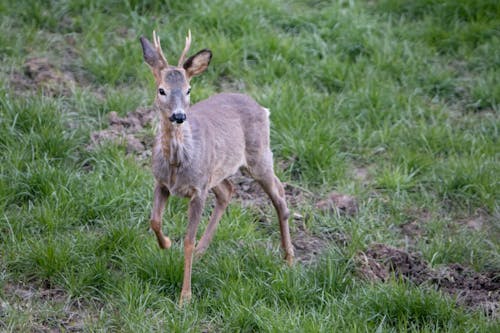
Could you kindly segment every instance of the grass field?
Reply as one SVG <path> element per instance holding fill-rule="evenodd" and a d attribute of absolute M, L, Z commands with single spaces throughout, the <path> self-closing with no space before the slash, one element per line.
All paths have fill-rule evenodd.
<path fill-rule="evenodd" d="M 498 0 L 248 1 L 180 1 L 126 0 L 0 1 L 0 297 L 0 332 L 74 331 L 163 332 L 438 332 L 500 332 L 500 7 Z M 126 142 L 106 141 L 92 146 L 92 134 L 109 127 L 108 113 L 115 111 L 119 118 L 152 104 L 155 84 L 140 50 L 139 35 L 150 37 L 154 28 L 159 32 L 166 56 L 176 63 L 188 28 L 193 32 L 192 52 L 209 47 L 215 55 L 207 72 L 192 81 L 192 100 L 197 101 L 223 90 L 246 92 L 271 110 L 271 138 L 277 174 L 297 196 L 289 195 L 292 211 L 291 230 L 301 260 L 291 269 L 282 260 L 277 219 L 271 206 L 233 200 L 206 255 L 193 265 L 193 302 L 184 308 L 177 307 L 182 280 L 182 241 L 187 221 L 185 199 L 171 199 L 165 213 L 164 228 L 175 243 L 169 251 L 159 251 L 154 235 L 148 231 L 153 182 L 147 153 L 129 152 Z M 425 265 L 424 274 L 405 274 L 393 267 L 385 278 L 369 278 L 377 244 Z M 320 209 L 315 205 L 333 191 L 354 197 L 359 208 L 352 214 Z M 458 279 L 477 276 L 486 279 L 479 291 L 457 284 Z M 154 130 L 146 125 L 136 135 L 147 143 Z"/>

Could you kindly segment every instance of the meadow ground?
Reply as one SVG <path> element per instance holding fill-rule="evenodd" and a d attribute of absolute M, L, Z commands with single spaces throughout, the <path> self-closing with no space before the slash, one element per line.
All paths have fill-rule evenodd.
<path fill-rule="evenodd" d="M 0 331 L 241 332 L 449 331 L 486 332 L 500 331 L 500 144 L 499 139 L 500 85 L 500 2 L 493 0 L 260 1 L 111 1 L 78 0 L 58 1 L 0 1 Z M 139 35 L 150 36 L 154 28 L 159 32 L 167 58 L 178 60 L 188 28 L 193 32 L 193 51 L 207 47 L 215 54 L 207 72 L 192 81 L 192 98 L 195 102 L 219 91 L 245 91 L 271 110 L 271 138 L 277 174 L 286 185 L 287 199 L 292 210 L 291 231 L 299 261 L 292 269 L 283 264 L 276 214 L 255 184 L 242 174 L 232 178 L 238 190 L 206 255 L 193 265 L 193 302 L 182 309 L 177 306 L 182 277 L 182 241 L 186 224 L 186 201 L 172 198 L 165 212 L 164 228 L 175 242 L 169 251 L 160 251 L 152 233 L 148 231 L 153 181 L 149 164 L 155 117 L 150 108 L 155 91 L 152 77 L 142 58 Z"/>

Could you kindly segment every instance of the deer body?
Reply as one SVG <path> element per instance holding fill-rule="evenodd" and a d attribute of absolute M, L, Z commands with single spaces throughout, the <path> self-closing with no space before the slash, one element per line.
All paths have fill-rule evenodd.
<path fill-rule="evenodd" d="M 233 186 L 228 178 L 240 169 L 245 169 L 263 188 L 270 198 L 278 214 L 280 224 L 281 242 L 288 263 L 292 264 L 294 255 L 289 233 L 288 220 L 289 212 L 286 204 L 283 186 L 274 173 L 272 154 L 269 143 L 269 112 L 250 97 L 242 94 L 223 93 L 212 96 L 194 105 L 189 106 L 190 80 L 193 76 L 200 74 L 207 68 L 211 58 L 211 51 L 203 50 L 185 60 L 191 40 L 190 32 L 186 40 L 186 45 L 177 66 L 169 66 L 163 54 L 158 37 L 153 33 L 154 47 L 146 38 L 141 37 L 144 59 L 151 68 L 156 81 L 158 94 L 155 100 L 155 106 L 159 114 L 159 125 L 152 158 L 153 172 L 156 181 L 151 219 L 151 228 L 155 231 L 160 248 L 170 248 L 171 240 L 163 234 L 162 227 L 163 210 L 168 198 L 171 194 L 189 198 L 188 218 L 189 222 L 184 240 L 184 277 L 180 300 L 180 304 L 191 299 L 191 274 L 193 255 L 204 253 L 212 239 L 217 226 L 234 192 Z M 208 193 L 210 189 L 215 195 L 215 206 L 203 236 L 195 247 L 197 230 Z"/>
<path fill-rule="evenodd" d="M 167 120 L 161 118 L 153 153 L 153 173 L 156 180 L 169 189 L 170 193 L 185 197 L 191 197 L 194 192 L 201 192 L 206 189 L 211 189 L 222 181 L 235 173 L 242 167 L 251 172 L 246 160 L 254 161 L 255 149 L 272 163 L 272 154 L 269 148 L 269 126 L 268 111 L 260 106 L 252 99 L 246 95 L 223 93 L 213 96 L 190 107 L 186 115 L 189 120 L 181 126 L 174 124 Z"/>

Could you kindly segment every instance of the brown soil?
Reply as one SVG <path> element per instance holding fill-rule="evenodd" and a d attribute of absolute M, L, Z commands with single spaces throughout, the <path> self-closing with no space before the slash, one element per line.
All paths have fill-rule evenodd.
<path fill-rule="evenodd" d="M 86 322 L 98 320 L 89 311 L 93 306 L 87 303 L 81 303 L 79 300 L 71 299 L 64 290 L 51 288 L 44 286 L 27 285 L 19 283 L 8 283 L 4 285 L 3 291 L 4 299 L 0 299 L 0 318 L 10 312 L 16 312 L 29 313 L 32 326 L 31 330 L 35 332 L 83 332 L 85 327 Z M 47 317 L 47 311 L 57 311 Z"/>
<path fill-rule="evenodd" d="M 327 211 L 334 212 L 340 215 L 344 215 L 353 216 L 358 212 L 358 204 L 356 198 L 352 196 L 335 192 L 329 194 L 327 199 L 317 202 L 316 208 L 323 211 Z"/>
<path fill-rule="evenodd" d="M 265 206 L 269 206 L 271 202 L 268 196 L 262 189 L 259 184 L 250 177 L 238 171 L 236 174 L 230 177 L 230 179 L 235 186 L 235 198 L 239 201 L 246 207 L 250 206 L 259 208 L 259 209 Z M 283 183 L 287 202 L 290 207 L 296 207 L 300 204 L 312 199 L 312 193 L 309 192 L 297 186 L 287 183 Z"/>
<path fill-rule="evenodd" d="M 124 117 L 119 117 L 116 112 L 111 112 L 108 116 L 109 128 L 91 133 L 91 142 L 87 149 L 94 149 L 103 142 L 110 141 L 125 145 L 128 154 L 133 154 L 140 158 L 144 158 L 151 156 L 151 151 L 153 143 L 153 136 L 145 134 L 145 129 L 150 128 L 155 115 L 154 108 L 139 108 L 134 111 L 129 113 Z"/>
<path fill-rule="evenodd" d="M 419 285 L 423 284 L 432 285 L 443 292 L 456 298 L 459 304 L 475 309 L 480 309 L 492 317 L 498 317 L 500 313 L 500 272 L 491 272 L 479 273 L 458 264 L 453 264 L 434 269 L 417 253 L 412 253 L 383 244 L 374 244 L 364 252 L 359 254 L 356 259 L 358 268 L 357 269 L 360 276 L 368 280 L 385 282 L 393 276 L 401 277 L 408 281 Z"/>
<path fill-rule="evenodd" d="M 371 181 L 370 173 L 370 169 L 367 167 L 356 167 L 351 170 L 352 176 L 355 180 L 359 182 L 360 184 L 365 185 L 369 184 Z"/>
<path fill-rule="evenodd" d="M 24 63 L 22 72 L 14 72 L 11 76 L 10 81 L 15 91 L 26 92 L 41 89 L 43 93 L 50 96 L 69 95 L 75 84 L 75 79 L 74 74 L 70 71 L 62 70 L 48 60 L 50 59 L 43 57 L 34 57 L 29 59 Z"/>
<path fill-rule="evenodd" d="M 313 234 L 307 229 L 302 220 L 302 216 L 298 216 L 296 215 L 294 219 L 297 227 L 292 236 L 292 241 L 295 251 L 296 260 L 304 264 L 314 263 L 321 253 L 333 244 L 336 244 L 342 246 L 346 246 L 350 240 L 349 236 L 340 232 L 325 232 L 320 235 Z"/>
<path fill-rule="evenodd" d="M 476 231 L 488 230 L 488 226 L 493 222 L 494 218 L 484 211 L 480 209 L 475 212 L 474 215 L 456 220 L 459 225 L 463 225 L 471 230 Z"/>
<path fill-rule="evenodd" d="M 397 227 L 399 232 L 404 236 L 405 243 L 408 246 L 414 246 L 419 241 L 425 239 L 426 235 L 426 230 L 425 225 L 432 219 L 432 215 L 427 210 L 417 209 L 411 209 L 405 213 L 408 217 L 405 223 L 402 224 Z"/>

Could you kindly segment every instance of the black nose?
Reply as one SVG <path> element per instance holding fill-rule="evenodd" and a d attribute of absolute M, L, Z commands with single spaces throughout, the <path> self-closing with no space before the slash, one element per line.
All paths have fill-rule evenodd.
<path fill-rule="evenodd" d="M 179 124 L 184 122 L 186 119 L 186 114 L 184 113 L 173 113 L 169 119 L 171 122 L 175 122 Z"/>

